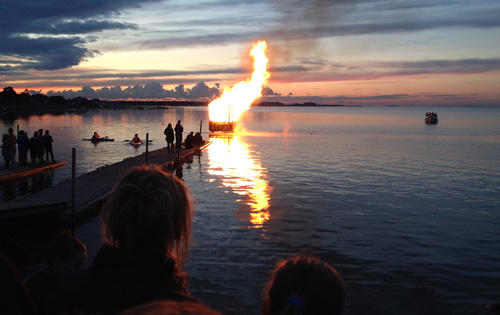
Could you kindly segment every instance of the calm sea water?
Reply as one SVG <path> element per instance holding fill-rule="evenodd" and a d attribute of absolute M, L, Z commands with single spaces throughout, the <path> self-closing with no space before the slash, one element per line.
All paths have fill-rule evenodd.
<path fill-rule="evenodd" d="M 196 213 L 193 227 L 195 242 L 191 248 L 187 270 L 191 277 L 191 292 L 214 308 L 229 314 L 259 314 L 262 290 L 276 261 L 304 252 L 318 256 L 336 267 L 346 282 L 347 290 L 346 314 L 485 314 L 484 305 L 500 300 L 500 108 L 347 107 L 297 108 L 258 107 L 244 114 L 241 125 L 244 129 L 232 136 L 210 138 L 214 141 L 201 155 L 183 167 L 182 178 L 193 191 L 196 201 Z M 137 133 L 145 137 L 146 131 L 153 140 L 151 151 L 164 145 L 163 128 L 181 118 L 186 131 L 203 129 L 208 132 L 206 108 L 179 108 L 164 110 L 91 111 L 82 115 L 42 116 L 2 124 L 3 129 L 18 124 L 31 132 L 39 128 L 50 129 L 53 136 L 56 159 L 71 161 L 71 147 L 77 150 L 77 173 L 82 174 L 101 166 L 143 152 L 145 147 L 135 148 L 122 142 Z M 98 219 L 94 218 L 77 231 L 77 236 L 87 243 L 91 257 L 100 245 Z M 68 166 L 45 176 L 45 184 L 55 184 L 69 177 L 71 170 Z M 80 139 L 89 137 L 94 131 L 115 138 L 115 142 L 95 145 Z M 426 111 L 437 111 L 440 119 L 439 125 L 425 125 L 423 119 Z M 3 198 L 17 188 L 3 188 Z M 36 191 L 35 184 L 20 185 Z"/>

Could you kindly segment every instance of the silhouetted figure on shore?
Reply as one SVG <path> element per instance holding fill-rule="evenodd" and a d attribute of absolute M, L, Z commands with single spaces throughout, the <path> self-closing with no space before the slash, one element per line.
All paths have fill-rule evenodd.
<path fill-rule="evenodd" d="M 172 123 L 168 123 L 168 126 L 165 128 L 164 133 L 167 144 L 167 151 L 168 153 L 172 152 L 173 154 L 174 150 L 173 148 L 174 136 L 174 131 L 171 124 Z"/>
<path fill-rule="evenodd" d="M 262 311 L 264 315 L 281 314 L 300 314 L 304 315 L 315 314 L 327 314 L 340 315 L 343 309 L 345 297 L 345 287 L 343 281 L 338 273 L 333 267 L 317 258 L 309 256 L 302 255 L 278 262 L 269 282 L 265 289 L 265 297 L 263 302 Z"/>
<path fill-rule="evenodd" d="M 183 127 L 181 123 L 181 120 L 178 120 L 174 130 L 175 130 L 176 143 L 176 147 L 178 151 L 181 149 L 182 141 L 182 137 Z"/>

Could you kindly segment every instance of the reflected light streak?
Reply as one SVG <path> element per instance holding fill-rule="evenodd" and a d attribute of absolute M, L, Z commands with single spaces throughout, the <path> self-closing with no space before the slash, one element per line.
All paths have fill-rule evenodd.
<path fill-rule="evenodd" d="M 236 136 L 211 137 L 212 144 L 208 148 L 209 168 L 208 173 L 222 178 L 222 186 L 231 188 L 234 193 L 246 198 L 246 204 L 250 206 L 249 219 L 252 228 L 262 228 L 264 223 L 270 219 L 269 208 L 270 194 L 271 188 L 266 180 L 263 178 L 265 170 L 259 162 L 251 157 L 248 144 L 244 143 Z"/>

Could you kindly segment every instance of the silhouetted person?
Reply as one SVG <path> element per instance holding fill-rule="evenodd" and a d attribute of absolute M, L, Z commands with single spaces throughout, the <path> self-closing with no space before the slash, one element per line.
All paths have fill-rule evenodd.
<path fill-rule="evenodd" d="M 8 146 L 9 139 L 9 135 L 7 134 L 3 134 L 2 137 L 2 155 L 4 159 L 5 163 L 4 167 L 7 168 L 8 168 L 10 164 L 10 160 L 9 145 Z"/>
<path fill-rule="evenodd" d="M 46 162 L 44 159 L 44 150 L 43 133 L 43 129 L 39 129 L 38 134 L 36 149 L 38 161 L 39 164 L 42 164 Z"/>
<path fill-rule="evenodd" d="M 13 127 L 8 129 L 8 134 L 4 134 L 2 137 L 2 154 L 4 158 L 5 162 L 5 166 L 6 168 L 15 166 L 16 162 L 15 163 L 17 137 L 15 135 L 13 131 Z"/>
<path fill-rule="evenodd" d="M 194 144 L 197 145 L 201 145 L 203 143 L 203 139 L 200 132 L 197 132 L 194 136 Z"/>
<path fill-rule="evenodd" d="M 343 309 L 345 297 L 345 287 L 343 281 L 338 273 L 333 267 L 317 258 L 309 256 L 302 255 L 278 262 L 277 266 L 272 275 L 270 280 L 265 289 L 265 296 L 262 308 L 263 315 L 269 315 L 278 314 L 282 315 L 289 314 L 300 314 L 304 315 L 315 314 L 325 314 L 340 315 Z"/>
<path fill-rule="evenodd" d="M 100 137 L 98 133 L 96 132 L 95 131 L 92 137 L 91 136 L 91 141 L 94 142 L 94 141 L 98 141 L 98 140 Z"/>
<path fill-rule="evenodd" d="M 190 149 L 193 148 L 194 138 L 193 132 L 190 132 L 187 136 L 185 140 L 185 145 L 186 149 Z"/>
<path fill-rule="evenodd" d="M 51 158 L 52 163 L 56 162 L 55 161 L 54 158 L 53 151 L 52 147 L 53 139 L 49 132 L 49 130 L 45 130 L 45 134 L 43 137 L 43 142 L 45 150 L 46 156 L 46 161 L 49 162 L 49 153 Z"/>
<path fill-rule="evenodd" d="M 28 143 L 28 148 L 30 153 L 31 163 L 32 165 L 36 165 L 37 161 L 37 157 L 38 135 L 38 131 L 35 131 L 33 137 L 31 137 Z"/>
<path fill-rule="evenodd" d="M 182 137 L 183 127 L 181 123 L 181 119 L 180 121 L 179 119 L 175 127 L 175 128 L 176 146 L 177 150 L 179 150 L 181 149 L 182 141 Z"/>
<path fill-rule="evenodd" d="M 174 138 L 174 131 L 170 122 L 166 128 L 165 127 L 164 133 L 167 144 L 167 152 L 174 152 L 173 146 Z"/>
<path fill-rule="evenodd" d="M 19 133 L 19 136 L 17 140 L 18 147 L 19 153 L 19 164 L 22 165 L 26 165 L 27 163 L 28 146 L 29 138 L 26 133 L 22 129 Z"/>
<path fill-rule="evenodd" d="M 188 293 L 186 276 L 183 272 L 183 267 L 187 257 L 191 234 L 191 226 L 193 211 L 189 190 L 184 183 L 173 175 L 164 172 L 157 166 L 133 167 L 117 184 L 101 210 L 102 234 L 106 242 L 100 249 L 95 258 L 91 268 L 77 271 L 64 280 L 62 285 L 67 295 L 64 300 L 70 314 L 98 313 L 113 314 L 129 308 L 157 300 L 198 301 Z"/>
<path fill-rule="evenodd" d="M 37 147 L 37 152 L 39 163 L 45 163 L 44 156 L 45 154 L 43 137 L 44 133 L 43 134 L 43 129 L 39 129 L 38 140 L 39 144 Z"/>
<path fill-rule="evenodd" d="M 140 143 L 141 141 L 139 137 L 138 138 L 138 134 L 135 134 L 135 135 L 131 141 L 133 143 Z"/>

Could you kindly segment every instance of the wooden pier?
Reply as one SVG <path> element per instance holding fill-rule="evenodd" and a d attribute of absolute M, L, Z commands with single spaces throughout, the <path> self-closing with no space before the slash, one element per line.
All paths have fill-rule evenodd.
<path fill-rule="evenodd" d="M 102 203 L 109 195 L 113 186 L 117 180 L 125 171 L 134 166 L 148 164 L 153 164 L 160 165 L 167 169 L 175 170 L 177 163 L 181 165 L 195 154 L 208 146 L 212 142 L 206 141 L 202 146 L 189 149 L 181 149 L 179 153 L 168 153 L 166 148 L 148 152 L 146 161 L 146 153 L 132 158 L 128 158 L 120 162 L 114 164 L 101 167 L 91 172 L 75 178 L 75 188 L 76 194 L 74 212 L 75 217 L 80 217 L 99 208 Z M 16 217 L 38 213 L 58 211 L 69 220 L 72 215 L 73 210 L 72 201 L 72 180 L 70 179 L 57 185 L 25 197 L 19 200 L 5 203 L 0 203 L 0 219 Z"/>

